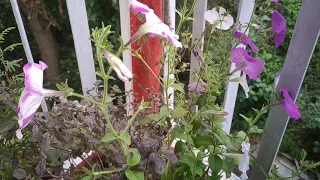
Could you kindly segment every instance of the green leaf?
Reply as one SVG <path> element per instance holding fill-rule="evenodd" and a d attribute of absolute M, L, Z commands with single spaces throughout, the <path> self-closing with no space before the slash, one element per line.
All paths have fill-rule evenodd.
<path fill-rule="evenodd" d="M 185 149 L 186 149 L 186 145 L 181 141 L 177 141 L 176 145 L 175 143 L 174 152 L 177 153 L 184 153 Z"/>
<path fill-rule="evenodd" d="M 187 110 L 182 107 L 178 107 L 176 108 L 172 111 L 171 118 L 172 118 L 175 119 L 173 118 L 184 117 L 188 112 L 188 110 Z"/>
<path fill-rule="evenodd" d="M 132 148 L 128 149 L 128 152 L 131 153 L 132 153 L 129 158 L 128 157 L 127 163 L 129 167 L 137 165 L 140 161 L 141 159 L 141 155 L 139 153 L 138 149 Z"/>
<path fill-rule="evenodd" d="M 166 167 L 165 165 L 165 169 L 161 177 L 161 180 L 173 180 L 173 175 L 170 168 L 170 162 L 167 162 Z"/>
<path fill-rule="evenodd" d="M 158 121 L 163 117 L 159 114 L 151 114 L 146 117 L 148 117 L 152 119 L 153 120 Z"/>
<path fill-rule="evenodd" d="M 106 99 L 107 100 L 106 103 L 110 103 L 113 102 L 114 98 L 112 98 L 109 96 L 107 96 Z"/>
<path fill-rule="evenodd" d="M 125 144 L 130 145 L 131 143 L 131 138 L 127 135 L 123 135 L 118 137 L 120 138 L 120 139 L 124 141 Z"/>
<path fill-rule="evenodd" d="M 222 169 L 226 174 L 226 177 L 229 178 L 231 177 L 231 173 L 233 169 L 231 168 L 233 168 L 232 163 L 224 160 L 223 162 Z"/>
<path fill-rule="evenodd" d="M 86 176 L 82 178 L 80 179 L 82 180 L 91 180 L 92 179 L 91 176 Z"/>
<path fill-rule="evenodd" d="M 252 126 L 249 130 L 248 134 L 255 134 L 253 133 L 259 134 L 263 132 L 264 130 L 263 129 L 259 129 L 257 125 L 253 125 L 255 126 Z"/>
<path fill-rule="evenodd" d="M 186 164 L 190 166 L 194 166 L 194 165 L 196 161 L 194 158 L 194 156 L 190 153 L 194 153 L 193 152 L 189 152 L 186 154 L 181 155 L 180 160 L 178 160 L 182 163 Z"/>
<path fill-rule="evenodd" d="M 53 150 L 48 150 L 46 153 L 47 158 L 46 159 L 47 162 L 50 163 L 55 163 L 58 159 L 60 156 L 60 155 L 59 151 Z"/>
<path fill-rule="evenodd" d="M 60 91 L 65 91 L 65 88 L 59 84 L 56 84 L 57 89 Z"/>
<path fill-rule="evenodd" d="M 212 173 L 212 175 L 214 175 L 218 174 L 221 170 L 223 166 L 223 163 L 220 157 L 216 155 L 210 155 L 208 160 L 209 162 L 209 168 L 211 169 Z"/>
<path fill-rule="evenodd" d="M 195 142 L 195 147 L 198 148 L 202 146 L 207 147 L 208 147 L 208 146 L 213 144 L 213 138 L 207 135 L 203 135 L 197 134 L 197 135 L 194 139 L 193 137 L 194 144 Z"/>
<path fill-rule="evenodd" d="M 136 171 L 132 171 L 128 169 L 128 170 L 125 171 L 125 173 L 126 177 L 130 180 L 144 180 L 144 173 L 142 172 Z"/>
<path fill-rule="evenodd" d="M 239 131 L 237 135 L 238 138 L 242 141 L 244 141 L 248 143 L 249 141 L 249 139 L 245 132 L 241 131 Z"/>
<path fill-rule="evenodd" d="M 93 172 L 88 169 L 87 168 L 83 166 L 82 169 L 83 172 L 88 175 L 93 175 Z"/>
<path fill-rule="evenodd" d="M 101 141 L 104 142 L 109 142 L 118 138 L 112 133 L 109 133 L 107 134 L 103 137 Z"/>
<path fill-rule="evenodd" d="M 181 127 L 175 127 L 172 131 L 172 137 L 173 139 L 177 138 L 187 141 L 188 137 L 187 139 L 187 135 Z"/>
<path fill-rule="evenodd" d="M 178 83 L 174 83 L 170 85 L 170 87 L 184 94 L 185 93 L 184 90 L 184 85 L 182 83 L 176 84 Z"/>

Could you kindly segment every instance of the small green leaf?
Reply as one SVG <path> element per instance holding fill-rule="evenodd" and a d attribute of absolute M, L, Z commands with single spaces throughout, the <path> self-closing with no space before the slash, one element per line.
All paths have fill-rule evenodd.
<path fill-rule="evenodd" d="M 264 130 L 263 129 L 259 129 L 257 125 L 253 125 L 255 126 L 252 126 L 249 130 L 248 134 L 259 134 L 263 132 Z"/>
<path fill-rule="evenodd" d="M 134 166 L 136 165 L 140 162 L 141 158 L 141 154 L 140 156 L 138 149 L 132 148 L 128 149 L 128 152 L 131 153 L 132 153 L 129 158 L 128 157 L 127 163 L 130 168 L 130 166 Z"/>
<path fill-rule="evenodd" d="M 91 180 L 92 179 L 91 176 L 86 176 L 82 178 L 80 179 L 82 180 Z"/>
<path fill-rule="evenodd" d="M 181 127 L 175 127 L 172 131 L 172 137 L 173 139 L 177 138 L 187 141 L 188 137 L 187 139 L 187 135 Z"/>
<path fill-rule="evenodd" d="M 184 94 L 185 93 L 184 90 L 184 85 L 182 83 L 176 84 L 178 83 L 174 83 L 170 85 L 170 87 Z"/>
<path fill-rule="evenodd" d="M 168 163 L 166 164 L 164 172 L 161 177 L 161 180 L 173 180 L 173 175 L 170 168 L 170 162 L 166 162 Z"/>
<path fill-rule="evenodd" d="M 209 167 L 211 170 L 213 175 L 214 175 L 218 174 L 221 170 L 223 166 L 223 163 L 220 157 L 216 155 L 210 155 L 208 160 L 209 162 Z"/>
<path fill-rule="evenodd" d="M 59 151 L 53 150 L 48 150 L 46 153 L 47 158 L 46 159 L 48 163 L 54 163 L 59 159 L 60 155 Z"/>
<path fill-rule="evenodd" d="M 82 169 L 83 172 L 88 175 L 93 175 L 93 174 L 90 170 L 83 166 Z"/>
<path fill-rule="evenodd" d="M 59 84 L 56 84 L 57 89 L 60 91 L 65 91 L 65 88 Z"/>
<path fill-rule="evenodd" d="M 207 135 L 203 135 L 197 134 L 198 135 L 194 138 L 193 138 L 195 145 L 196 148 L 198 148 L 202 146 L 207 147 L 208 147 L 208 146 L 213 144 L 213 140 L 212 137 L 211 137 Z"/>
<path fill-rule="evenodd" d="M 249 139 L 245 132 L 241 131 L 239 131 L 237 135 L 238 138 L 242 141 L 244 141 L 248 143 L 249 141 Z"/>
<path fill-rule="evenodd" d="M 186 164 L 190 166 L 193 166 L 195 164 L 196 160 L 195 160 L 193 155 L 189 153 L 193 153 L 194 152 L 189 152 L 186 154 L 181 155 L 180 160 L 178 160 L 182 163 Z"/>
<path fill-rule="evenodd" d="M 120 138 L 120 139 L 124 141 L 125 144 L 130 145 L 131 143 L 131 138 L 127 135 L 123 135 L 118 137 Z"/>
<path fill-rule="evenodd" d="M 172 111 L 171 118 L 172 118 L 175 119 L 173 118 L 184 117 L 188 112 L 188 110 L 187 110 L 182 107 L 178 107 L 176 108 Z"/>
<path fill-rule="evenodd" d="M 132 171 L 129 169 L 125 171 L 125 173 L 126 177 L 130 180 L 144 180 L 144 173 L 142 172 L 136 171 Z"/>
<path fill-rule="evenodd" d="M 109 133 L 107 134 L 103 137 L 101 141 L 104 142 L 109 142 L 118 138 L 112 133 Z"/>

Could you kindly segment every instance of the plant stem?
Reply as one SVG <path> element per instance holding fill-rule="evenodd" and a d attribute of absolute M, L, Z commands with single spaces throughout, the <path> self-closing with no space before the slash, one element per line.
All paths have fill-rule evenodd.
<path fill-rule="evenodd" d="M 110 174 L 123 171 L 123 169 L 117 169 L 113 170 L 107 171 L 98 172 L 94 172 L 93 175 L 95 176 L 107 174 Z"/>
<path fill-rule="evenodd" d="M 124 135 L 126 133 L 133 122 L 138 114 L 142 109 L 139 108 L 134 114 L 129 121 L 124 129 L 121 133 L 120 136 Z"/>
<path fill-rule="evenodd" d="M 95 104 L 100 106 L 102 104 L 90 98 L 80 94 L 72 92 L 71 92 L 67 95 L 69 96 L 73 96 L 81 98 L 87 101 Z"/>

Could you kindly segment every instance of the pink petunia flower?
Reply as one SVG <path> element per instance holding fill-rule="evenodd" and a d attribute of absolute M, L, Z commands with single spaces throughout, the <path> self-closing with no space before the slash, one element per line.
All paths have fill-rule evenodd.
<path fill-rule="evenodd" d="M 18 124 L 19 122 L 19 128 L 16 132 L 17 137 L 20 139 L 23 137 L 21 130 L 26 127 L 32 120 L 43 99 L 50 96 L 63 96 L 66 94 L 63 92 L 45 89 L 43 87 L 43 71 L 49 67 L 43 62 L 40 60 L 39 64 L 35 63 L 27 63 L 23 68 L 25 75 L 25 87 L 20 97 L 19 102 L 18 108 L 17 112 L 19 117 Z"/>
<path fill-rule="evenodd" d="M 257 80 L 259 76 L 262 72 L 264 68 L 264 61 L 261 59 L 256 59 L 249 55 L 247 51 L 245 49 L 241 48 L 233 48 L 231 51 L 231 56 L 232 60 L 236 65 L 236 70 L 240 70 L 247 74 L 249 78 L 253 80 Z"/>
<path fill-rule="evenodd" d="M 251 47 L 252 51 L 256 53 L 259 52 L 259 51 L 251 39 L 245 34 L 239 31 L 235 31 L 233 35 L 235 38 L 240 39 L 241 37 L 241 43 L 244 45 L 249 45 Z"/>
<path fill-rule="evenodd" d="M 283 109 L 285 109 L 289 117 L 296 119 L 296 120 L 301 118 L 301 115 L 299 111 L 299 107 L 295 104 L 293 100 L 289 94 L 289 92 L 288 92 L 286 87 L 284 86 L 279 89 L 282 91 L 284 99 L 283 103 L 281 105 Z"/>
<path fill-rule="evenodd" d="M 131 80 L 133 76 L 132 73 L 118 57 L 111 53 L 105 50 L 103 50 L 104 55 L 105 57 L 108 61 L 110 65 L 114 70 L 117 74 L 118 77 L 124 82 L 129 82 L 130 78 Z"/>
<path fill-rule="evenodd" d="M 284 42 L 286 33 L 286 20 L 276 9 L 273 13 L 272 18 L 272 24 L 273 32 L 276 34 L 275 37 L 274 41 L 275 45 L 277 48 Z"/>
<path fill-rule="evenodd" d="M 138 0 L 130 0 L 129 4 L 133 10 L 134 11 L 140 15 L 144 16 L 146 20 L 145 22 L 126 44 L 125 46 L 126 46 L 139 39 L 144 35 L 149 33 L 152 37 L 161 36 L 167 39 L 170 43 L 176 47 L 180 47 L 181 49 L 182 45 L 179 41 L 178 42 L 179 36 L 174 33 L 174 30 L 162 22 L 159 18 L 154 12 L 155 11 L 151 9 L 146 5 L 137 1 Z"/>

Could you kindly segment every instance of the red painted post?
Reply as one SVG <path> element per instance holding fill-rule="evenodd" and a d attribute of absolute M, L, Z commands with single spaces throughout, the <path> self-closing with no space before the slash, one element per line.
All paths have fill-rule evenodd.
<path fill-rule="evenodd" d="M 152 96 L 157 96 L 160 92 L 160 85 L 157 81 L 153 74 L 151 73 L 143 62 L 135 57 L 132 57 L 132 70 L 134 75 L 133 88 L 135 103 L 140 103 L 143 97 L 145 101 L 150 101 Z M 161 66 L 160 60 L 163 49 L 160 42 L 160 38 L 149 38 L 146 40 L 143 38 L 131 44 L 131 48 L 134 50 L 140 49 L 140 54 L 147 63 L 158 77 L 159 77 Z M 149 6 L 149 8 L 153 9 L 156 14 L 161 20 L 163 16 L 162 9 L 162 0 L 140 0 L 140 2 L 145 4 Z M 134 35 L 142 23 L 137 19 L 133 12 L 131 12 L 130 15 L 131 32 L 131 36 Z"/>

